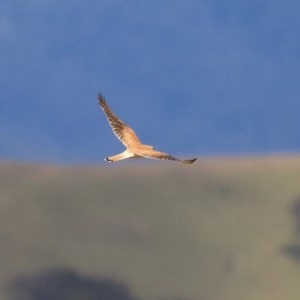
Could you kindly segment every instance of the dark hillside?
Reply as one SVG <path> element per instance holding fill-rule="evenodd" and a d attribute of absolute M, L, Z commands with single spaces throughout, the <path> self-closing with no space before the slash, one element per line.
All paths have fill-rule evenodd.
<path fill-rule="evenodd" d="M 104 167 L 66 167 L 9 163 L 3 161 L 0 165 L 0 221 L 1 261 L 0 276 L 2 299 L 37 299 L 37 295 L 43 295 L 49 286 L 53 287 L 56 299 L 92 299 L 91 289 L 100 295 L 119 290 L 118 299 L 170 299 L 242 300 L 258 299 L 265 300 L 298 299 L 300 292 L 299 237 L 295 229 L 297 215 L 292 209 L 300 195 L 300 157 L 266 157 L 262 158 L 239 158 L 207 160 L 199 160 L 193 167 L 170 163 L 138 165 L 122 164 Z"/>

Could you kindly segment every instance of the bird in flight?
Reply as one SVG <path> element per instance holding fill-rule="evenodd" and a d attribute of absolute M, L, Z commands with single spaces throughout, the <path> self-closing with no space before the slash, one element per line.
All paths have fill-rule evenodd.
<path fill-rule="evenodd" d="M 98 97 L 99 105 L 103 110 L 112 129 L 117 138 L 121 141 L 126 148 L 126 150 L 119 154 L 115 155 L 105 158 L 106 161 L 110 162 L 114 162 L 122 160 L 129 158 L 146 158 L 162 160 L 169 160 L 178 161 L 187 164 L 191 164 L 196 161 L 196 158 L 183 160 L 172 156 L 166 153 L 155 150 L 153 146 L 149 145 L 142 144 L 141 142 L 133 130 L 115 115 L 111 110 L 107 104 L 105 99 L 103 95 L 99 94 Z"/>

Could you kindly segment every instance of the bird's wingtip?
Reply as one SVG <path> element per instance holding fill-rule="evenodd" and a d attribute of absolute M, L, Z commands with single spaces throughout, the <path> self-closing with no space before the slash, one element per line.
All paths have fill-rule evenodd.
<path fill-rule="evenodd" d="M 197 159 L 198 158 L 195 158 L 191 159 L 184 160 L 182 161 L 186 164 L 190 164 L 194 163 Z"/>
<path fill-rule="evenodd" d="M 104 95 L 100 92 L 98 95 L 97 100 L 98 98 L 99 104 L 101 104 L 105 103 L 105 99 Z"/>

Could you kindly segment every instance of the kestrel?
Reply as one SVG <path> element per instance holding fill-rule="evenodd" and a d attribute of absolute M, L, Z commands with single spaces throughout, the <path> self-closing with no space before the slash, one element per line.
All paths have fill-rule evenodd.
<path fill-rule="evenodd" d="M 149 145 L 142 144 L 134 131 L 114 114 L 111 110 L 107 104 L 105 99 L 103 95 L 99 94 L 98 97 L 99 104 L 103 110 L 112 129 L 117 138 L 123 143 L 126 148 L 126 150 L 119 154 L 115 155 L 105 158 L 106 161 L 110 162 L 114 162 L 122 160 L 129 158 L 146 158 L 162 160 L 169 160 L 178 161 L 187 164 L 191 164 L 196 161 L 197 158 L 181 160 L 166 153 L 155 150 L 153 146 Z"/>

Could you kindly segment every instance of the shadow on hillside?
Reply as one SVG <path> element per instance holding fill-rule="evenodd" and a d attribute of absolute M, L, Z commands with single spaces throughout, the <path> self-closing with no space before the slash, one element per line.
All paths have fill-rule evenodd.
<path fill-rule="evenodd" d="M 286 246 L 282 249 L 284 254 L 288 256 L 290 258 L 296 261 L 299 261 L 300 263 L 300 244 L 291 244 Z"/>
<path fill-rule="evenodd" d="M 295 261 L 299 261 L 300 263 L 300 239 L 299 241 L 300 233 L 300 197 L 298 194 L 298 196 L 294 198 L 288 208 L 291 217 L 292 223 L 294 227 L 295 241 L 290 244 L 287 245 L 282 248 L 282 252 L 287 256 Z"/>
<path fill-rule="evenodd" d="M 109 278 L 100 278 L 82 275 L 81 275 L 71 269 L 52 269 L 32 275 L 21 275 L 12 280 L 8 287 L 10 297 L 14 300 L 78 300 L 84 299 L 85 300 L 137 300 L 137 298 L 132 295 L 128 287 L 124 284 Z"/>
<path fill-rule="evenodd" d="M 290 207 L 290 211 L 291 217 L 293 221 L 296 235 L 299 236 L 300 236 L 300 196 L 297 196 L 295 199 L 294 198 Z"/>

